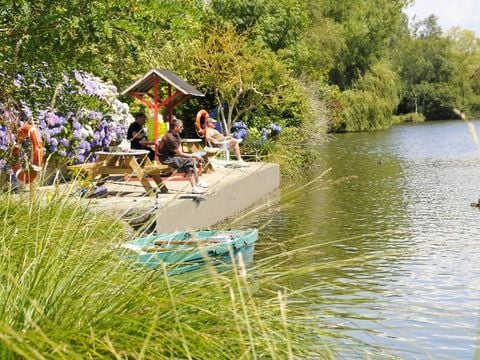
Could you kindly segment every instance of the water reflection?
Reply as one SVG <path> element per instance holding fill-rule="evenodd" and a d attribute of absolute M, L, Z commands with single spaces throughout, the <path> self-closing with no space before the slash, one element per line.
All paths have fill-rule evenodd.
<path fill-rule="evenodd" d="M 307 251 L 293 253 L 282 266 L 316 265 L 317 271 L 302 276 L 288 286 L 304 289 L 311 286 L 304 294 L 323 299 L 314 306 L 319 323 L 349 338 L 339 341 L 338 350 L 346 358 L 394 356 L 405 358 L 474 358 L 480 291 L 480 267 L 477 260 L 480 254 L 480 211 L 468 205 L 480 197 L 478 178 L 480 171 L 480 154 L 463 122 L 436 122 L 399 126 L 387 131 L 338 135 L 336 140 L 328 144 L 323 151 L 324 166 L 333 168 L 320 183 L 281 201 L 279 212 L 258 215 L 248 219 L 248 226 L 257 226 L 269 222 L 262 232 L 257 248 L 256 262 L 277 252 L 309 247 Z M 319 174 L 309 174 L 303 181 L 308 181 Z M 279 246 L 269 247 L 274 242 Z"/>

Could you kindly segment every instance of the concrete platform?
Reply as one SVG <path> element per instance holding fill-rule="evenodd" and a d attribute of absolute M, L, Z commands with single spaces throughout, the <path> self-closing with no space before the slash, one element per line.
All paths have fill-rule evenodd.
<path fill-rule="evenodd" d="M 101 198 L 88 199 L 91 206 L 98 210 L 126 220 L 133 225 L 139 224 L 148 219 L 154 218 L 156 222 L 155 228 L 158 233 L 191 230 L 210 227 L 245 210 L 278 188 L 280 181 L 279 165 L 268 163 L 250 163 L 249 168 L 237 168 L 231 167 L 217 168 L 215 172 L 202 175 L 200 180 L 207 181 L 211 185 L 203 195 L 193 195 L 188 181 L 180 174 L 166 181 L 169 192 L 165 194 L 160 193 L 155 196 L 148 196 L 139 182 L 134 180 L 126 181 L 121 178 L 113 178 L 105 184 L 108 190 L 107 197 Z"/>

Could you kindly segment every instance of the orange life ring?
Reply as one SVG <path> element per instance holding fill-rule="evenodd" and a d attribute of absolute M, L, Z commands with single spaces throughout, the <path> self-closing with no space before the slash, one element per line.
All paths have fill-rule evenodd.
<path fill-rule="evenodd" d="M 16 157 L 20 157 L 20 145 L 25 141 L 27 137 L 29 138 L 32 146 L 31 157 L 31 162 L 28 171 L 24 170 L 20 162 L 16 164 L 12 165 L 12 169 L 18 180 L 24 183 L 32 183 L 35 179 L 43 164 L 43 148 L 42 139 L 37 128 L 29 124 L 24 124 L 19 130 L 16 141 L 18 145 L 14 148 L 12 153 Z"/>
<path fill-rule="evenodd" d="M 202 109 L 197 113 L 195 125 L 196 130 L 198 134 L 198 135 L 203 137 L 205 132 L 204 127 L 205 129 L 205 124 L 206 120 L 209 116 L 208 112 L 207 111 Z"/>

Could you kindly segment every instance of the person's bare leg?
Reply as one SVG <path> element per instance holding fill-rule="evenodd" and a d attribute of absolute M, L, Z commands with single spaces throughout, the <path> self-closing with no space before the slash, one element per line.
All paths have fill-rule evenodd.
<path fill-rule="evenodd" d="M 196 181 L 195 176 L 193 172 L 188 172 L 187 174 L 187 178 L 189 181 L 193 189 L 196 185 Z"/>
<path fill-rule="evenodd" d="M 232 139 L 230 143 L 230 144 L 234 151 L 236 156 L 239 161 L 242 160 L 242 159 L 238 142 L 234 139 Z"/>
<path fill-rule="evenodd" d="M 195 187 L 198 182 L 199 182 L 198 175 L 197 161 L 194 158 L 193 163 L 193 175 L 195 182 Z"/>

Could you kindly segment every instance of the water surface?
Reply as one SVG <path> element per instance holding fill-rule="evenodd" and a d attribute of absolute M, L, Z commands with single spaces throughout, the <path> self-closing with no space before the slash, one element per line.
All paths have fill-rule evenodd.
<path fill-rule="evenodd" d="M 385 131 L 336 135 L 322 150 L 322 160 L 317 171 L 308 174 L 293 187 L 283 188 L 279 208 L 249 218 L 244 225 L 262 227 L 255 257 L 257 261 L 274 253 L 314 246 L 307 251 L 295 252 L 289 258 L 285 266 L 314 265 L 319 269 L 298 277 L 290 286 L 297 289 L 310 287 L 305 295 L 317 299 L 315 305 L 309 304 L 315 321 L 331 333 L 341 335 L 341 339 L 331 339 L 342 358 L 465 359 L 475 359 L 478 342 L 480 291 L 480 211 L 469 204 L 480 199 L 480 153 L 465 122 L 449 121 L 401 125 Z M 295 193 L 287 194 L 330 167 L 322 181 Z M 480 128 L 480 122 L 474 122 L 475 127 Z"/>

